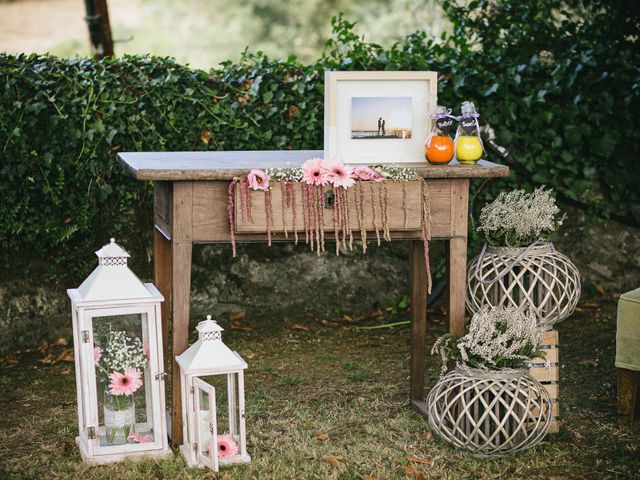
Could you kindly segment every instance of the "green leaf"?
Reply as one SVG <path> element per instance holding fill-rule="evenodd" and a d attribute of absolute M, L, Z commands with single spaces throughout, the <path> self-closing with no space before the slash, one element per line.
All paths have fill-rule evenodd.
<path fill-rule="evenodd" d="M 498 89 L 498 83 L 494 83 L 488 88 L 480 92 L 483 97 L 487 97 L 491 95 L 497 91 Z"/>

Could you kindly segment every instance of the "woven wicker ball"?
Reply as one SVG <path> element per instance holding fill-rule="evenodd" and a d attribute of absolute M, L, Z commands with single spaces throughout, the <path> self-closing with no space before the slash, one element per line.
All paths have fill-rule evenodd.
<path fill-rule="evenodd" d="M 581 287 L 579 272 L 573 263 L 564 255 L 556 250 L 552 243 L 545 243 L 528 248 L 488 246 L 485 252 L 471 260 L 468 272 L 468 292 L 466 302 L 467 307 L 471 313 L 475 313 L 482 307 L 486 305 L 510 307 L 533 308 L 539 320 L 539 326 L 543 329 L 549 329 L 572 314 L 579 300 Z M 525 253 L 514 266 L 510 268 L 522 253 Z"/>
<path fill-rule="evenodd" d="M 531 447 L 543 439 L 549 428 L 552 416 L 551 404 L 548 392 L 540 383 L 527 374 L 527 370 L 484 371 L 462 367 L 458 367 L 438 381 L 427 397 L 427 405 L 430 426 L 441 439 L 455 447 L 476 456 L 501 455 L 518 451 Z"/>

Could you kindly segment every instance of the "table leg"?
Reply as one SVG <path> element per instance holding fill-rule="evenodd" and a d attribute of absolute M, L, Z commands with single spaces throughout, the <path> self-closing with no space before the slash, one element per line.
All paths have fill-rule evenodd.
<path fill-rule="evenodd" d="M 449 278 L 449 330 L 452 335 L 461 337 L 464 333 L 465 321 L 466 270 L 466 262 L 467 238 L 454 238 L 449 240 L 448 252 Z"/>
<path fill-rule="evenodd" d="M 185 351 L 188 346 L 191 278 L 192 246 L 192 182 L 174 182 L 173 186 L 172 255 L 171 307 L 172 315 L 172 356 L 174 357 L 172 373 L 172 444 L 176 446 L 182 444 L 183 431 L 182 426 L 182 397 L 179 367 L 175 361 L 175 356 L 179 355 Z"/>
<path fill-rule="evenodd" d="M 163 351 L 166 355 L 170 355 L 169 343 L 171 303 L 171 284 L 172 278 L 171 269 L 172 265 L 171 254 L 171 242 L 156 228 L 154 231 L 154 283 L 165 299 L 161 306 L 162 323 Z"/>
<path fill-rule="evenodd" d="M 422 241 L 410 241 L 410 296 L 411 314 L 410 361 L 410 402 L 419 410 L 425 412 L 422 407 L 424 403 L 424 387 L 425 353 L 427 301 L 427 275 L 424 256 L 424 247 Z"/>
<path fill-rule="evenodd" d="M 451 184 L 451 235 L 448 244 L 448 263 L 449 301 L 449 330 L 452 335 L 459 336 L 464 334 L 465 320 L 466 277 L 467 257 L 468 202 L 469 192 L 469 179 L 454 179 Z"/>

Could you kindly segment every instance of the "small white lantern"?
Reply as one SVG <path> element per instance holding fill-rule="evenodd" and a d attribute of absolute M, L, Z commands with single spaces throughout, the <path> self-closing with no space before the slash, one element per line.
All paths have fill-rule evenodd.
<path fill-rule="evenodd" d="M 206 466 L 217 472 L 220 465 L 226 465 L 251 462 L 246 447 L 244 380 L 244 371 L 248 366 L 238 353 L 231 350 L 222 342 L 222 329 L 209 315 L 206 320 L 199 323 L 197 327 L 199 339 L 183 353 L 175 358 L 180 370 L 182 393 L 182 419 L 184 444 L 179 447 L 189 466 Z"/>
<path fill-rule="evenodd" d="M 67 290 L 72 306 L 75 364 L 78 408 L 79 435 L 76 439 L 83 460 L 87 463 L 101 464 L 121 460 L 126 457 L 147 456 L 163 457 L 171 454 L 168 444 L 166 427 L 163 359 L 162 348 L 160 304 L 164 299 L 152 283 L 143 284 L 127 266 L 128 253 L 111 238 L 111 242 L 96 252 L 100 264 L 78 288 Z"/>

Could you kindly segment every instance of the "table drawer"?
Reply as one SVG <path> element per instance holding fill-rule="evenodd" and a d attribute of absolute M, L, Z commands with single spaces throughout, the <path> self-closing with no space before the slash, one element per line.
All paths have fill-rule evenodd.
<path fill-rule="evenodd" d="M 355 232 L 360 230 L 360 221 L 366 231 L 382 230 L 385 213 L 390 231 L 417 231 L 421 228 L 422 180 L 411 181 L 360 182 L 346 191 L 349 207 L 349 226 Z M 303 201 L 303 197 L 308 194 L 301 183 L 292 183 L 287 191 L 283 183 L 273 182 L 271 189 L 271 208 L 269 217 L 272 232 L 293 231 L 294 228 L 304 233 L 306 212 L 304 207 L 309 203 Z M 246 194 L 250 196 L 251 216 L 248 215 L 247 201 L 241 198 L 241 188 L 237 185 L 235 197 L 235 229 L 237 233 L 263 233 L 267 231 L 267 213 L 266 196 L 264 192 L 247 189 Z M 432 206 L 432 214 L 435 208 L 442 211 L 440 217 L 445 216 L 448 224 L 448 204 L 450 192 L 450 181 L 434 181 L 428 185 Z M 323 227 L 325 231 L 334 231 L 334 210 L 330 205 L 331 187 L 327 185 L 324 189 Z"/>

